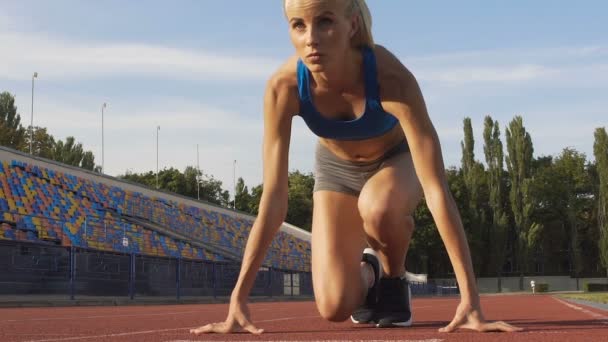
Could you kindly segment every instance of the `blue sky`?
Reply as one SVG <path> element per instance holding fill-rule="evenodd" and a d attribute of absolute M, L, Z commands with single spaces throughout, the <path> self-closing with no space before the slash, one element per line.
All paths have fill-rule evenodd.
<path fill-rule="evenodd" d="M 35 70 L 39 75 L 35 82 L 34 125 L 46 126 L 57 139 L 72 135 L 101 160 L 101 106 L 105 101 L 105 170 L 111 175 L 156 169 L 156 126 L 160 124 L 159 147 L 160 167 L 183 167 L 196 164 L 196 144 L 200 144 L 200 169 L 222 181 L 227 189 L 232 187 L 233 160 L 237 160 L 236 173 L 250 186 L 261 183 L 262 96 L 266 79 L 292 52 L 280 0 L 248 1 L 0 1 L 0 90 L 14 93 L 24 124 L 29 125 L 31 106 L 31 75 Z M 482 160 L 482 119 L 489 114 L 500 122 L 502 130 L 515 115 L 522 115 L 533 140 L 536 155 L 557 155 L 565 146 L 574 147 L 592 159 L 593 129 L 608 125 L 608 3 L 599 1 L 461 1 L 457 2 L 433 1 L 367 0 L 372 13 L 374 39 L 394 52 L 419 80 L 432 119 L 440 137 L 446 166 L 460 165 L 463 117 L 471 117 L 476 138 L 476 158 Z M 295 118 L 289 168 L 311 172 L 316 139 L 299 118 Z"/>

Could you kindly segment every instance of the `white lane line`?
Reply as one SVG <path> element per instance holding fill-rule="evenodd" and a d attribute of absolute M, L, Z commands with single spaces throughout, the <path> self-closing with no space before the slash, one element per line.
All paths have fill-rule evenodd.
<path fill-rule="evenodd" d="M 316 318 L 321 318 L 321 316 L 317 315 L 313 315 L 315 316 L 301 316 L 295 317 L 279 318 L 275 319 L 263 320 L 256 321 L 253 323 L 270 322 L 287 320 L 299 319 Z"/>
<path fill-rule="evenodd" d="M 37 340 L 29 340 L 24 342 L 39 342 L 62 341 L 68 341 L 88 339 L 99 338 L 118 337 L 145 334 L 164 332 L 182 330 L 189 329 L 191 328 L 175 328 L 171 329 L 165 329 L 151 330 L 130 332 L 109 334 L 99 335 L 86 336 L 82 336 L 62 338 L 47 339 Z"/>
<path fill-rule="evenodd" d="M 555 297 L 553 297 L 554 299 L 563 304 L 575 310 L 580 311 L 594 318 L 603 324 L 604 324 L 608 325 L 608 316 L 588 310 L 582 307 L 577 306 L 570 303 L 562 300 Z"/>
<path fill-rule="evenodd" d="M 89 339 L 100 338 L 104 338 L 119 337 L 135 335 L 148 334 L 164 332 L 172 331 L 185 330 L 189 330 L 198 327 L 186 327 L 182 328 L 162 329 L 154 330 L 150 330 L 129 332 L 109 334 L 99 335 L 85 336 L 81 336 L 61 338 L 57 338 L 36 340 L 29 340 L 24 342 L 41 342 L 64 341 L 69 341 Z M 264 320 L 255 321 L 254 323 L 258 323 L 289 320 L 297 319 L 316 318 L 320 318 L 320 316 L 316 315 L 314 316 L 302 316 L 281 318 Z"/>
<path fill-rule="evenodd" d="M 0 320 L 0 322 L 9 322 L 13 323 L 18 322 L 44 321 L 63 320 L 68 320 L 91 319 L 103 318 L 126 317 L 154 316 L 176 315 L 185 314 L 202 313 L 206 313 L 205 311 L 200 310 L 196 311 L 170 312 L 165 313 L 135 314 L 109 315 L 84 316 L 68 317 L 59 317 L 39 318 L 35 318 L 14 320 Z"/>
<path fill-rule="evenodd" d="M 86 316 L 64 317 L 33 318 L 25 319 L 18 319 L 0 320 L 0 323 L 5 322 L 16 323 L 20 322 L 43 321 L 66 320 L 89 319 L 105 318 L 124 317 L 154 316 L 176 315 L 185 314 L 208 313 L 208 310 L 198 310 L 194 311 L 170 312 L 161 313 L 139 314 L 130 314 L 104 315 Z M 267 311 L 271 309 L 262 309 L 260 310 L 255 310 L 257 312 Z"/>

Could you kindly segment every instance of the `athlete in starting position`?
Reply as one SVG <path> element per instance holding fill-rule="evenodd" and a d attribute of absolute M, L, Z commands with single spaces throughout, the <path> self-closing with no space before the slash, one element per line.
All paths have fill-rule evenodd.
<path fill-rule="evenodd" d="M 339 322 L 349 318 L 356 323 L 372 323 L 382 327 L 412 325 L 409 285 L 405 278 L 405 258 L 414 226 L 412 215 L 423 195 L 432 214 L 448 253 L 460 288 L 461 299 L 452 322 L 439 330 L 446 333 L 461 328 L 483 331 L 515 331 L 522 330 L 504 322 L 486 322 L 482 313 L 468 246 L 457 207 L 449 191 L 438 137 L 428 115 L 418 83 L 410 71 L 387 49 L 374 43 L 371 32 L 371 16 L 364 0 L 284 0 L 284 8 L 295 53 L 268 81 L 264 100 L 263 191 L 258 214 L 249 236 L 239 277 L 232 294 L 226 322 L 208 324 L 190 331 L 196 334 L 211 332 L 228 333 L 242 328 L 256 334 L 263 332 L 250 320 L 247 299 L 268 247 L 286 216 L 288 197 L 288 155 L 293 116 L 299 115 L 319 138 L 316 152 L 311 266 L 316 305 L 323 319 Z"/>

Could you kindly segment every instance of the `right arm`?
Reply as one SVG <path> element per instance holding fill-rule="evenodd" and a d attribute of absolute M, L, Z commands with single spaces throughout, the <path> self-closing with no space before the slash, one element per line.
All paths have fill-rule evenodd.
<path fill-rule="evenodd" d="M 268 247 L 285 219 L 287 213 L 288 195 L 288 158 L 293 110 L 293 101 L 289 87 L 284 85 L 280 79 L 273 78 L 269 81 L 264 98 L 264 128 L 263 151 L 263 190 L 259 207 L 259 212 L 248 237 L 239 277 L 232 295 L 233 299 L 242 301 L 247 299 L 256 277 L 257 272 L 262 263 L 267 251 Z"/>
<path fill-rule="evenodd" d="M 240 327 L 254 334 L 259 334 L 264 331 L 259 329 L 250 321 L 247 300 L 259 269 L 267 252 L 268 247 L 285 219 L 287 213 L 288 195 L 288 160 L 292 118 L 293 114 L 299 109 L 295 72 L 288 73 L 290 69 L 295 71 L 295 66 L 288 64 L 268 81 L 264 98 L 263 176 L 263 189 L 258 214 L 249 235 L 243 257 L 240 273 L 231 297 L 229 313 L 225 322 L 209 324 L 189 331 L 196 334 L 212 332 L 221 333 L 228 333 L 236 330 Z"/>

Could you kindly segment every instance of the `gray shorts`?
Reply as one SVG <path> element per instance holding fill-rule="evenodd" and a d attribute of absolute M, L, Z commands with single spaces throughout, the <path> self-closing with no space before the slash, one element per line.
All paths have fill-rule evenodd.
<path fill-rule="evenodd" d="M 340 158 L 334 154 L 322 144 L 318 143 L 316 148 L 314 172 L 315 182 L 313 191 L 328 190 L 349 194 L 354 196 L 358 196 L 366 181 L 385 166 L 385 162 L 400 154 L 409 152 L 409 147 L 405 139 L 390 149 L 382 156 L 376 160 L 363 162 L 348 161 Z"/>

